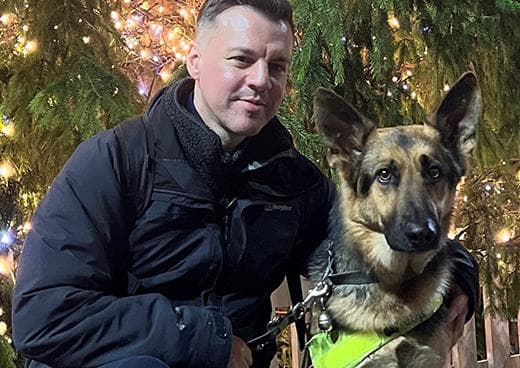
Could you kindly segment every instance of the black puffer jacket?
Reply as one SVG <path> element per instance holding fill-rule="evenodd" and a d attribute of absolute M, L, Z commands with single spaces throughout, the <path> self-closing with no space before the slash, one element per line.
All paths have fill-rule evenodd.
<path fill-rule="evenodd" d="M 275 118 L 256 136 L 248 140 L 228 164 L 223 164 L 220 139 L 185 108 L 194 85 L 187 80 L 162 92 L 147 113 L 155 138 L 155 174 L 150 203 L 143 215 L 138 218 L 128 237 L 121 185 L 123 181 L 120 146 L 113 131 L 106 131 L 81 144 L 60 173 L 33 218 L 33 227 L 26 240 L 14 293 L 13 314 L 14 341 L 16 348 L 32 360 L 29 367 L 95 367 L 111 361 L 135 355 L 151 355 L 174 367 L 226 367 L 232 334 L 247 340 L 264 332 L 271 311 L 270 294 L 282 281 L 292 262 L 298 263 L 324 235 L 325 221 L 334 194 L 328 182 L 313 164 L 294 149 L 288 133 Z M 273 347 L 254 357 L 256 367 L 265 367 L 274 354 Z M 123 262 L 129 263 L 128 287 L 119 283 Z M 120 251 L 129 239 L 129 261 Z"/>

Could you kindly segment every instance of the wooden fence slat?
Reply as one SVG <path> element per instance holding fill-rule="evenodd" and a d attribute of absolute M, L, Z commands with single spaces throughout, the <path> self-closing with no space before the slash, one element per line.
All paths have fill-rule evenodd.
<path fill-rule="evenodd" d="M 509 329 L 507 321 L 500 320 L 487 317 L 485 319 L 485 328 L 488 368 L 504 368 L 509 357 L 510 352 Z"/>
<path fill-rule="evenodd" d="M 477 368 L 477 349 L 476 340 L 475 319 L 473 316 L 470 321 L 465 324 L 463 334 L 456 345 L 452 348 L 452 358 L 453 366 L 459 368 Z"/>

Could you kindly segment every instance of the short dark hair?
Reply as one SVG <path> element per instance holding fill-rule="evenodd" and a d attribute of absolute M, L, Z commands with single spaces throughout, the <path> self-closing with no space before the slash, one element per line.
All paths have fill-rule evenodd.
<path fill-rule="evenodd" d="M 292 31 L 294 31 L 293 17 L 293 13 L 291 5 L 287 0 L 206 0 L 200 9 L 197 19 L 197 27 L 203 24 L 208 24 L 213 22 L 218 15 L 230 8 L 236 6 L 248 6 L 259 11 L 271 19 L 275 21 L 281 20 L 287 22 L 290 26 Z"/>

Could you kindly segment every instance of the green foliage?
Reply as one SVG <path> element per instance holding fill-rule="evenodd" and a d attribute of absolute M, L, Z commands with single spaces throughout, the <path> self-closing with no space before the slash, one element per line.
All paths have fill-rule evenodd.
<path fill-rule="evenodd" d="M 457 224 L 462 229 L 461 238 L 466 246 L 479 262 L 483 284 L 487 286 L 488 294 L 492 295 L 487 304 L 487 312 L 494 314 L 501 314 L 510 318 L 516 318 L 520 305 L 520 244 L 518 240 L 505 240 L 497 239 L 496 235 L 501 233 L 504 229 L 508 229 L 510 234 L 520 234 L 520 224 L 518 220 L 520 215 L 520 181 L 514 176 L 520 168 L 518 159 L 500 162 L 483 170 L 475 170 L 464 185 L 462 195 L 463 200 L 459 207 L 458 219 Z"/>
<path fill-rule="evenodd" d="M 10 342 L 7 340 L 8 336 L 12 336 L 9 320 L 11 313 L 11 302 L 12 284 L 8 282 L 3 278 L 0 278 L 0 307 L 2 312 L 0 315 L 0 322 L 6 323 L 7 329 L 4 335 L 0 335 L 0 367 L 5 368 L 10 368 L 23 367 L 23 360 L 14 350 Z"/>
<path fill-rule="evenodd" d="M 64 124 L 68 125 L 70 131 L 77 131 L 79 140 L 83 140 L 102 130 L 112 126 L 129 116 L 129 108 L 127 99 L 116 98 L 120 90 L 129 90 L 131 87 L 123 77 L 110 69 L 106 69 L 93 58 L 94 55 L 81 54 L 74 58 L 71 68 L 57 76 L 52 81 L 36 94 L 29 104 L 29 109 L 35 123 L 44 128 L 49 129 L 57 128 Z"/>
<path fill-rule="evenodd" d="M 25 53 L 14 43 L 8 51 L 1 52 L 10 56 L 0 66 L 0 113 L 8 117 L 15 126 L 16 133 L 13 139 L 3 139 L 3 154 L 16 164 L 19 180 L 26 193 L 42 194 L 75 148 L 82 140 L 135 114 L 142 106 L 135 87 L 115 66 L 120 64 L 122 49 L 116 46 L 121 44 L 116 32 L 112 29 L 109 3 L 104 1 L 90 0 L 57 1 L 9 0 L 0 3 L 0 11 L 8 11 L 18 15 L 18 33 L 28 40 L 34 40 L 38 46 L 35 53 Z M 22 25 L 29 26 L 24 31 Z"/>
<path fill-rule="evenodd" d="M 12 347 L 3 336 L 0 336 L 0 366 L 3 368 L 15 368 L 17 367 L 16 363 L 17 357 Z"/>

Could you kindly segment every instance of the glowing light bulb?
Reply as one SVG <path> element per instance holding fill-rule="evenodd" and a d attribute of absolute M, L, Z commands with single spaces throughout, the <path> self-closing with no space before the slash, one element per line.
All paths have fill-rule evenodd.
<path fill-rule="evenodd" d="M 27 232 L 32 229 L 32 225 L 31 222 L 25 222 L 22 228 L 23 231 L 26 232 Z"/>
<path fill-rule="evenodd" d="M 450 87 L 448 84 L 444 84 L 444 88 L 442 89 L 446 92 L 449 91 Z"/>
<path fill-rule="evenodd" d="M 1 232 L 2 236 L 0 238 L 0 243 L 10 246 L 14 240 L 14 239 L 10 233 L 9 231 L 3 231 Z"/>
<path fill-rule="evenodd" d="M 5 13 L 1 16 L 0 17 L 0 22 L 6 26 L 8 26 L 12 24 L 15 20 L 15 15 L 12 13 Z"/>
<path fill-rule="evenodd" d="M 507 228 L 503 228 L 496 234 L 495 239 L 498 243 L 504 243 L 510 241 L 512 237 L 511 230 Z"/>
<path fill-rule="evenodd" d="M 160 37 L 162 33 L 163 29 L 163 26 L 159 24 L 155 23 L 152 23 L 149 28 L 150 28 L 150 32 L 151 32 L 153 36 L 158 37 Z"/>
<path fill-rule="evenodd" d="M 167 68 L 163 68 L 160 73 L 161 80 L 164 82 L 165 82 L 169 81 L 172 75 L 171 71 Z"/>
<path fill-rule="evenodd" d="M 388 19 L 388 23 L 391 28 L 395 30 L 399 29 L 400 28 L 400 24 L 398 19 L 394 16 L 390 16 Z"/>
<path fill-rule="evenodd" d="M 140 51 L 140 55 L 141 59 L 145 60 L 145 61 L 150 59 L 151 57 L 151 52 L 149 50 L 145 49 L 144 49 Z"/>
<path fill-rule="evenodd" d="M 7 179 L 13 176 L 15 173 L 14 167 L 8 161 L 3 163 L 0 166 L 0 177 Z"/>
<path fill-rule="evenodd" d="M 138 93 L 143 96 L 147 96 L 149 91 L 149 87 L 146 82 L 141 80 L 138 84 Z"/>
<path fill-rule="evenodd" d="M 86 36 L 82 37 L 82 41 L 86 44 L 89 44 L 91 39 L 90 38 L 89 36 Z"/>
<path fill-rule="evenodd" d="M 6 136 L 9 137 L 15 136 L 14 135 L 15 131 L 14 126 L 13 124 L 7 124 L 9 125 L 4 125 L 1 130 L 1 133 Z"/>

